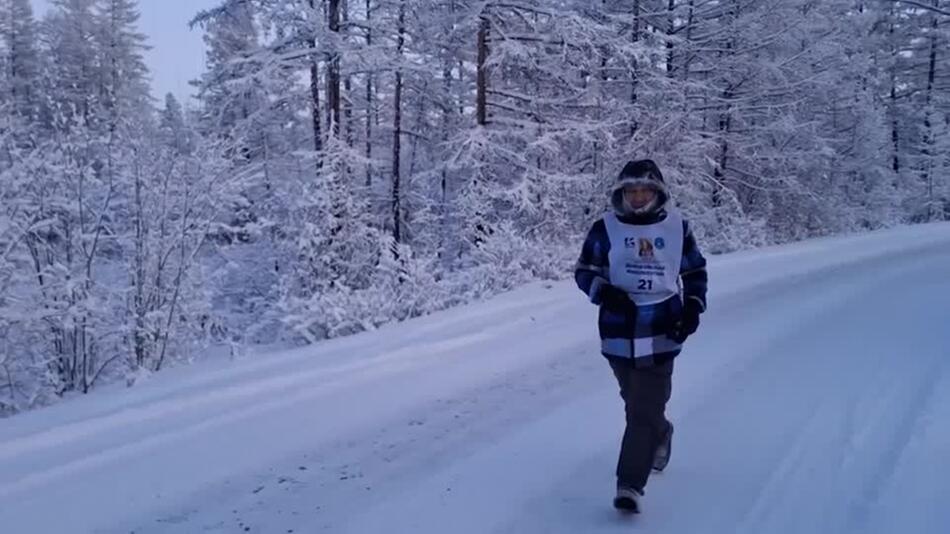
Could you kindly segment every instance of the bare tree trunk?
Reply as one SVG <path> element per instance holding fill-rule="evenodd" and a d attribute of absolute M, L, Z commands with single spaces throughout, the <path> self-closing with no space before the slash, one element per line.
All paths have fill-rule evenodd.
<path fill-rule="evenodd" d="M 891 138 L 893 150 L 892 159 L 892 170 L 896 173 L 900 172 L 901 166 L 899 150 L 899 122 L 897 112 L 896 81 L 896 74 L 892 71 L 891 78 L 891 88 L 890 92 L 891 108 Z"/>
<path fill-rule="evenodd" d="M 892 168 L 895 173 L 899 173 L 901 168 L 899 149 L 899 123 L 897 105 L 897 86 L 896 73 L 897 69 L 898 53 L 897 47 L 894 42 L 895 36 L 895 27 L 894 18 L 896 15 L 896 1 L 891 8 L 889 31 L 891 50 L 890 83 L 891 81 L 890 95 L 891 133 L 891 139 L 893 148 L 892 161 Z"/>
<path fill-rule="evenodd" d="M 928 202 L 927 215 L 929 220 L 935 220 L 939 217 L 936 211 L 936 201 L 934 195 L 934 158 L 938 156 L 935 149 L 936 141 L 936 134 L 931 119 L 933 111 L 932 101 L 934 85 L 936 76 L 938 31 L 939 31 L 937 12 L 931 12 L 931 32 L 927 90 L 926 91 L 926 104 L 924 112 L 925 142 L 924 150 L 925 160 L 925 179 L 928 189 Z M 939 11 L 939 0 L 932 0 L 932 7 Z"/>
<path fill-rule="evenodd" d="M 719 152 L 714 172 L 714 177 L 717 183 L 713 192 L 713 206 L 722 206 L 722 191 L 726 186 L 726 170 L 728 165 L 730 145 L 729 140 L 732 123 L 732 102 L 735 86 L 728 84 L 721 95 L 722 107 L 718 121 L 718 128 L 720 133 Z M 735 36 L 730 34 L 724 46 L 725 50 L 718 56 L 721 58 L 734 56 L 736 47 Z M 733 0 L 731 9 L 728 14 L 732 28 L 727 28 L 727 32 L 735 28 L 739 15 L 738 1 Z"/>
<path fill-rule="evenodd" d="M 83 394 L 88 394 L 88 375 L 87 370 L 90 363 L 90 357 L 86 341 L 87 331 L 87 317 L 83 317 L 81 324 L 78 330 L 78 340 L 81 347 L 81 362 L 81 372 L 79 378 L 79 380 Z"/>
<path fill-rule="evenodd" d="M 452 58 L 450 54 L 444 52 L 443 56 L 442 75 L 443 90 L 446 99 L 442 108 L 442 131 L 441 136 L 444 140 L 450 135 L 452 120 L 451 115 L 455 109 L 453 91 Z M 442 261 L 449 256 L 446 253 L 449 230 L 448 181 L 448 172 L 447 167 L 444 163 L 441 167 L 439 186 L 440 190 L 439 217 L 440 223 L 438 255 Z M 456 5 L 454 0 L 449 3 L 449 8 L 452 20 L 456 12 Z"/>
<path fill-rule="evenodd" d="M 344 136 L 348 147 L 353 147 L 352 108 L 352 76 L 348 75 L 343 79 L 345 101 L 342 102 L 343 110 L 343 114 L 345 125 L 345 131 Z M 349 21 L 349 4 L 348 0 L 342 0 L 342 20 L 345 26 Z"/>
<path fill-rule="evenodd" d="M 727 107 L 720 117 L 719 123 L 720 139 L 719 153 L 714 173 L 717 184 L 713 194 L 713 202 L 714 206 L 720 206 L 722 201 L 721 196 L 721 190 L 725 185 L 725 172 L 727 168 L 729 156 L 729 136 L 731 129 L 731 110 Z M 727 102 L 733 97 L 728 89 L 723 95 L 723 99 Z"/>
<path fill-rule="evenodd" d="M 479 30 L 477 36 L 477 63 L 476 86 L 476 120 L 478 125 L 484 126 L 488 124 L 487 105 L 487 90 L 488 84 L 487 61 L 489 53 L 487 44 L 490 27 L 489 20 L 487 16 L 487 12 L 483 12 L 480 17 L 479 26 Z"/>
<path fill-rule="evenodd" d="M 401 183 L 401 148 L 402 126 L 402 97 L 403 83 L 401 65 L 396 67 L 394 97 L 394 120 L 393 127 L 394 131 L 393 148 L 393 165 L 392 169 L 393 183 L 392 195 L 393 233 L 394 241 L 398 244 L 402 241 L 401 193 L 400 189 Z M 401 0 L 399 9 L 398 22 L 397 50 L 401 61 L 405 39 L 405 0 Z"/>
<path fill-rule="evenodd" d="M 639 128 L 639 125 L 636 116 L 636 106 L 638 102 L 639 80 L 638 65 L 636 59 L 632 57 L 631 88 L 631 100 L 633 115 L 631 119 L 630 134 L 631 139 L 635 136 Z M 640 0 L 634 0 L 633 5 L 633 17 L 632 40 L 635 43 L 640 42 L 641 6 Z"/>
<path fill-rule="evenodd" d="M 335 50 L 328 62 L 328 68 L 327 81 L 328 87 L 327 92 L 328 104 L 330 109 L 331 131 L 334 136 L 339 135 L 341 103 L 340 84 L 341 84 L 340 71 L 340 50 Z M 340 4 L 341 0 L 329 0 L 329 27 L 330 31 L 339 34 L 340 28 Z"/>
<path fill-rule="evenodd" d="M 343 115 L 345 126 L 344 136 L 348 147 L 353 147 L 352 111 L 352 105 L 350 100 L 350 96 L 352 93 L 352 83 L 351 76 L 346 76 L 343 81 L 343 88 L 346 99 L 343 108 Z"/>
<path fill-rule="evenodd" d="M 600 84 L 597 91 L 595 116 L 597 121 L 603 120 L 604 112 L 604 97 L 608 83 L 608 76 L 607 72 L 608 60 L 606 49 L 601 49 L 599 55 L 600 74 L 599 76 Z M 600 176 L 602 171 L 602 159 L 600 156 L 601 151 L 604 150 L 599 141 L 595 138 L 591 148 L 591 168 L 595 176 Z M 596 204 L 596 194 L 592 190 L 592 195 L 585 204 L 584 209 L 585 218 L 590 216 L 593 208 Z M 601 0 L 601 9 L 607 12 L 607 0 Z"/>
<path fill-rule="evenodd" d="M 320 100 L 319 81 L 319 64 L 315 52 L 311 54 L 310 63 L 310 81 L 312 125 L 314 142 L 314 148 L 317 153 L 322 152 L 322 131 L 320 109 L 321 104 Z M 309 43 L 312 49 L 316 49 L 317 44 L 315 35 Z M 309 5 L 312 11 L 316 9 L 315 0 L 309 0 Z M 318 168 L 322 166 L 322 157 L 318 161 Z"/>
<path fill-rule="evenodd" d="M 688 5 L 688 13 L 686 23 L 686 28 L 685 41 L 686 45 L 683 54 L 683 64 L 682 62 L 684 89 L 684 112 L 688 112 L 690 104 L 689 99 L 690 95 L 689 84 L 688 85 L 692 60 L 692 48 L 690 44 L 692 41 L 692 36 L 695 13 L 695 0 L 689 0 Z"/>
<path fill-rule="evenodd" d="M 135 364 L 137 368 L 144 364 L 146 357 L 146 344 L 145 321 L 147 313 L 144 294 L 146 274 L 146 258 L 145 250 L 146 232 L 144 216 L 144 205 L 142 195 L 142 182 L 140 172 L 136 167 L 134 190 L 135 212 L 135 227 L 134 288 L 135 292 L 134 303 L 135 322 L 134 341 Z"/>
<path fill-rule="evenodd" d="M 187 214 L 181 223 L 179 250 L 180 254 L 178 267 L 174 283 L 174 291 L 171 299 L 169 303 L 169 310 L 166 319 L 164 331 L 156 341 L 160 348 L 157 362 L 154 371 L 160 371 L 166 358 L 169 341 L 178 307 L 183 282 L 183 278 L 187 262 L 186 249 L 186 233 L 188 226 Z"/>
<path fill-rule="evenodd" d="M 367 161 L 366 172 L 366 184 L 367 188 L 371 187 L 373 167 L 372 162 L 372 149 L 373 115 L 372 111 L 375 105 L 373 77 L 372 73 L 366 73 L 366 80 L 365 95 L 366 101 L 365 134 L 365 156 Z M 372 17 L 372 0 L 366 0 L 366 20 L 368 28 L 366 32 L 366 41 L 367 49 L 371 47 L 373 42 L 371 25 Z"/>
<path fill-rule="evenodd" d="M 667 39 L 666 46 L 667 54 L 666 71 L 669 78 L 673 78 L 674 64 L 674 52 L 673 37 L 676 29 L 674 16 L 676 5 L 676 0 L 669 0 L 667 12 Z"/>

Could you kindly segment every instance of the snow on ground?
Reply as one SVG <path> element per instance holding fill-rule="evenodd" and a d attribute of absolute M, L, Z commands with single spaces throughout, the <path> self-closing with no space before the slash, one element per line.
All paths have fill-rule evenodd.
<path fill-rule="evenodd" d="M 950 531 L 950 481 L 941 470 L 950 453 L 950 329 L 950 226 L 945 223 L 823 240 L 711 258 L 710 309 L 677 365 L 670 414 L 677 428 L 670 469 L 650 480 L 641 517 L 623 518 L 610 509 L 614 464 L 624 417 L 614 378 L 598 353 L 594 309 L 570 282 L 532 285 L 486 302 L 295 351 L 170 370 L 133 389 L 113 389 L 0 422 L 0 524 L 5 532 L 264 532 L 454 532 L 574 532 L 737 533 L 892 532 L 941 533 Z"/>

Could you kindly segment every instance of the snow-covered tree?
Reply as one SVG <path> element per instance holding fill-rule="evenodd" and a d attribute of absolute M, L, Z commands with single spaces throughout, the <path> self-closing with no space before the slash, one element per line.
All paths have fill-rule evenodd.
<path fill-rule="evenodd" d="M 3 82 L 4 101 L 13 103 L 7 111 L 15 114 L 28 124 L 36 119 L 42 95 L 38 93 L 38 84 L 41 67 L 40 58 L 37 48 L 38 43 L 36 23 L 29 0 L 1 0 L 0 5 L 0 40 L 3 57 L 0 61 L 4 71 Z"/>
<path fill-rule="evenodd" d="M 204 32 L 207 69 L 194 83 L 196 100 L 181 102 L 169 94 L 158 106 L 151 100 L 137 5 L 133 0 L 55 0 L 42 23 L 33 21 L 28 0 L 0 0 L 0 412 L 7 413 L 112 379 L 155 371 L 210 342 L 310 341 L 364 330 L 491 294 L 538 277 L 559 277 L 568 271 L 580 236 L 607 206 L 607 191 L 625 160 L 648 157 L 657 161 L 706 251 L 718 252 L 830 233 L 950 218 L 950 5 L 941 0 L 226 0 L 194 16 L 193 29 Z"/>

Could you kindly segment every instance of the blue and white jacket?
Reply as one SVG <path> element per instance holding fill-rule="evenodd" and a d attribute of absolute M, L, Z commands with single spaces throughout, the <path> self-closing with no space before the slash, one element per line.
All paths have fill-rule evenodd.
<path fill-rule="evenodd" d="M 600 306 L 598 325 L 602 343 L 601 352 L 605 357 L 629 359 L 634 356 L 633 346 L 638 341 L 665 335 L 682 314 L 684 301 L 694 298 L 700 305 L 700 309 L 705 311 L 708 276 L 706 270 L 706 260 L 702 254 L 690 229 L 688 221 L 684 219 L 683 228 L 684 235 L 682 257 L 680 268 L 681 294 L 660 303 L 618 310 L 602 305 L 600 288 L 609 282 L 609 260 L 610 242 L 604 220 L 601 218 L 593 224 L 585 240 L 575 271 L 575 280 L 579 288 L 587 294 L 591 302 Z M 636 354 L 637 366 L 659 364 L 671 360 L 679 354 L 681 347 L 670 340 L 670 343 L 656 343 L 653 354 Z M 640 225 L 654 224 L 665 219 L 667 214 L 664 208 L 649 216 L 618 216 L 622 223 Z"/>

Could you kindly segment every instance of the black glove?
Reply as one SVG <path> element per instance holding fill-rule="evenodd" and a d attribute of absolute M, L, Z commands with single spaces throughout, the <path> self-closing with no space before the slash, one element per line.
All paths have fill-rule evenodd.
<path fill-rule="evenodd" d="M 685 343 L 686 339 L 697 331 L 700 321 L 699 317 L 702 312 L 702 306 L 696 299 L 690 298 L 685 301 L 682 317 L 676 322 L 672 326 L 667 334 L 669 338 L 679 344 Z"/>
<path fill-rule="evenodd" d="M 633 309 L 635 306 L 626 291 L 609 284 L 605 284 L 599 289 L 600 293 L 601 301 L 605 307 L 612 310 L 619 311 Z"/>

